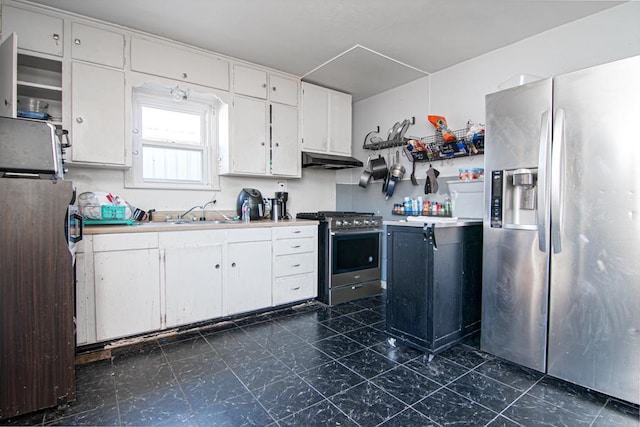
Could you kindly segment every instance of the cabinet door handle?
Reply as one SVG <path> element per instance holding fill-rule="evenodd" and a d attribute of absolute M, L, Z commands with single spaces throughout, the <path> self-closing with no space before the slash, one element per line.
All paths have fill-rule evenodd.
<path fill-rule="evenodd" d="M 215 267 L 217 269 L 221 268 L 220 267 L 220 264 L 216 264 Z"/>
<path fill-rule="evenodd" d="M 261 142 L 260 144 L 261 146 L 265 146 L 265 142 Z"/>
<path fill-rule="evenodd" d="M 276 87 L 274 85 L 272 88 L 272 91 L 276 91 Z"/>
<path fill-rule="evenodd" d="M 275 145 L 277 147 L 279 147 L 279 143 L 276 142 Z"/>
<path fill-rule="evenodd" d="M 231 265 L 232 267 L 236 267 L 236 263 L 234 261 Z"/>
<path fill-rule="evenodd" d="M 267 84 L 266 83 L 262 83 L 261 87 L 264 88 L 268 87 L 267 86 Z"/>
<path fill-rule="evenodd" d="M 4 99 L 4 104 L 5 106 L 9 106 L 10 104 L 8 100 L 6 99 Z"/>
<path fill-rule="evenodd" d="M 76 120 L 76 122 L 80 124 L 83 123 L 83 118 L 81 117 L 77 117 Z"/>
<path fill-rule="evenodd" d="M 52 36 L 53 40 L 58 41 L 60 40 L 60 35 L 55 33 Z"/>
<path fill-rule="evenodd" d="M 182 77 L 186 79 L 188 77 L 187 73 L 182 73 Z"/>
<path fill-rule="evenodd" d="M 74 44 L 77 45 L 81 45 L 81 40 L 77 38 L 75 39 L 74 40 Z"/>

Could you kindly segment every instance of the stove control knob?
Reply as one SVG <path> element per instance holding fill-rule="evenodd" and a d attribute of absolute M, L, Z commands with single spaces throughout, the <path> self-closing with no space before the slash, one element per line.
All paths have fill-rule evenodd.
<path fill-rule="evenodd" d="M 345 227 L 351 225 L 350 221 L 346 220 L 345 221 L 344 219 L 343 224 Z"/>
<path fill-rule="evenodd" d="M 354 220 L 354 225 L 361 225 L 362 223 L 362 221 L 358 220 Z"/>
<path fill-rule="evenodd" d="M 336 222 L 336 226 L 340 227 L 342 225 L 342 221 L 341 220 L 337 220 Z"/>
<path fill-rule="evenodd" d="M 373 223 L 369 220 L 364 220 L 364 224 L 367 225 L 369 225 Z"/>

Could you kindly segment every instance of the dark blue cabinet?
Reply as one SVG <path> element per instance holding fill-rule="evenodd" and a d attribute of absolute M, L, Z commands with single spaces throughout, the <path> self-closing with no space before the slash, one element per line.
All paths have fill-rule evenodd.
<path fill-rule="evenodd" d="M 479 224 L 453 227 L 411 226 L 387 225 L 387 238 L 388 258 L 387 262 L 386 325 L 388 334 L 404 343 L 421 350 L 436 353 L 447 348 L 480 329 L 482 266 L 482 226 Z"/>

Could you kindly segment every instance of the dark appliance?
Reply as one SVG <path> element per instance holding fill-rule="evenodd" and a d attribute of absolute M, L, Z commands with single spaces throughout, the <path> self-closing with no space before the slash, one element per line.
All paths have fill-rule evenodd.
<path fill-rule="evenodd" d="M 349 168 L 363 167 L 363 162 L 355 158 L 347 156 L 342 156 L 318 153 L 304 152 L 302 154 L 302 168 L 318 168 L 334 170 Z"/>
<path fill-rule="evenodd" d="M 250 188 L 243 188 L 239 194 L 237 200 L 237 215 L 240 216 L 242 215 L 242 206 L 245 200 L 249 200 L 249 205 L 251 209 L 250 214 L 250 220 L 257 220 L 262 219 L 264 215 L 265 207 L 264 201 L 260 191 L 256 189 Z"/>
<path fill-rule="evenodd" d="M 280 214 L 278 219 L 287 219 L 288 217 L 287 212 L 288 192 L 277 192 L 276 191 L 275 196 L 279 201 L 280 207 Z"/>
<path fill-rule="evenodd" d="M 75 399 L 74 368 L 75 345 L 74 330 L 74 284 L 72 244 L 82 237 L 73 238 L 69 206 L 74 196 L 72 182 L 61 180 L 57 135 L 49 124 L 27 120 L 1 118 L 0 123 L 0 198 L 3 202 L 0 206 L 0 292 L 0 377 L 3 383 L 0 393 L 0 420 L 69 402 Z M 12 148 L 11 143 L 30 147 L 30 151 Z"/>
<path fill-rule="evenodd" d="M 318 237 L 318 299 L 329 305 L 333 305 L 381 293 L 381 251 L 382 217 L 369 213 L 321 211 L 310 213 L 298 213 L 296 218 L 316 220 L 320 221 Z"/>

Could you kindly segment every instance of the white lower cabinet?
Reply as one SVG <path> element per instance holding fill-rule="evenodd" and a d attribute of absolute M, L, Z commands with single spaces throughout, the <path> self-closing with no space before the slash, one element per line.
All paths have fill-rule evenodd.
<path fill-rule="evenodd" d="M 235 228 L 212 230 L 183 230 L 177 231 L 87 235 L 80 245 L 76 260 L 76 299 L 77 345 L 84 345 L 126 337 L 269 308 L 315 298 L 317 294 L 317 226 L 292 226 Z"/>
<path fill-rule="evenodd" d="M 94 264 L 96 337 L 97 341 L 101 341 L 138 334 L 160 329 L 161 323 L 159 280 L 159 252 L 157 248 L 149 249 L 121 250 L 101 252 L 94 252 L 93 257 Z"/>
<path fill-rule="evenodd" d="M 198 322 L 222 316 L 223 251 L 224 237 L 224 232 L 210 231 L 186 231 L 188 232 L 165 233 L 167 242 L 163 241 L 165 236 L 160 235 L 160 242 L 164 267 L 165 327 L 171 327 Z"/>
<path fill-rule="evenodd" d="M 272 246 L 271 239 L 271 229 L 247 229 L 245 230 L 234 230 L 228 238 L 237 240 L 228 242 L 227 271 L 227 281 L 224 287 L 225 316 L 266 308 L 272 306 L 272 271 L 271 250 Z"/>

